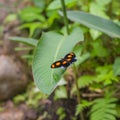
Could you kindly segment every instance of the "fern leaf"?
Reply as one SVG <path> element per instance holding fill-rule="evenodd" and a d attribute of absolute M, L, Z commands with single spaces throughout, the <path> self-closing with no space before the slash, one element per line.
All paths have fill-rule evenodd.
<path fill-rule="evenodd" d="M 85 75 L 86 76 L 81 76 L 78 80 L 78 84 L 79 88 L 82 88 L 87 86 L 93 83 L 96 79 L 96 77 L 95 76 Z"/>
<path fill-rule="evenodd" d="M 106 114 L 105 118 L 104 119 L 104 120 L 108 119 L 106 120 L 116 120 L 116 119 L 113 115 L 109 114 Z"/>
<path fill-rule="evenodd" d="M 116 120 L 117 112 L 115 108 L 116 108 L 116 104 L 115 103 L 117 99 L 115 98 L 103 98 L 95 100 L 91 110 L 90 113 L 90 120 Z"/>
<path fill-rule="evenodd" d="M 77 116 L 79 114 L 81 114 L 79 113 L 93 104 L 93 102 L 88 101 L 84 100 L 82 101 L 81 102 L 81 103 L 77 105 L 76 110 L 75 116 L 76 115 Z"/>

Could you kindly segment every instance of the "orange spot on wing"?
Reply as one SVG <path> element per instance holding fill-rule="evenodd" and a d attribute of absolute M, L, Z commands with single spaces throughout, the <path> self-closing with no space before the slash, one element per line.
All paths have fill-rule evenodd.
<path fill-rule="evenodd" d="M 53 64 L 52 63 L 51 68 L 55 68 L 55 65 Z"/>
<path fill-rule="evenodd" d="M 68 61 L 63 61 L 62 64 L 66 64 L 67 62 Z"/>
<path fill-rule="evenodd" d="M 71 59 L 67 59 L 67 61 L 71 61 Z"/>
<path fill-rule="evenodd" d="M 56 66 L 58 66 L 62 63 L 58 62 L 57 61 Z"/>
<path fill-rule="evenodd" d="M 71 55 L 66 56 L 71 58 L 73 56 Z"/>

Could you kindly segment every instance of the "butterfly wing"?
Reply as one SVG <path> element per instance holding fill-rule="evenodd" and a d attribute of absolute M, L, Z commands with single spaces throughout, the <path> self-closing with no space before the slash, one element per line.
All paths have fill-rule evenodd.
<path fill-rule="evenodd" d="M 68 53 L 64 58 L 64 59 L 68 59 L 71 58 L 71 59 L 76 57 L 74 53 L 72 52 L 70 53 Z"/>
<path fill-rule="evenodd" d="M 62 59 L 62 60 L 57 61 L 52 64 L 51 67 L 52 68 L 59 68 L 60 67 L 65 68 L 69 66 L 70 65 L 70 61 L 69 63 L 66 59 Z"/>
<path fill-rule="evenodd" d="M 76 55 L 72 52 L 68 54 L 63 58 L 66 59 L 68 62 L 72 63 L 76 61 L 77 61 L 76 56 Z"/>
<path fill-rule="evenodd" d="M 70 61 L 69 63 L 66 59 L 63 59 L 62 62 L 62 66 L 60 67 L 66 68 L 70 65 Z"/>
<path fill-rule="evenodd" d="M 51 68 L 57 68 L 61 67 L 66 68 L 71 64 L 77 60 L 75 54 L 72 52 L 68 54 L 62 59 L 53 63 L 51 66 Z"/>
<path fill-rule="evenodd" d="M 51 68 L 58 68 L 62 66 L 62 60 L 61 60 L 54 62 L 51 66 Z"/>

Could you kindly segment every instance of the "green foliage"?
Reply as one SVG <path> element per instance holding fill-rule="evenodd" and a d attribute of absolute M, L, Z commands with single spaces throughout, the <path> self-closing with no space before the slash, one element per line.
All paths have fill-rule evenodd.
<path fill-rule="evenodd" d="M 20 17 L 22 21 L 29 22 L 31 22 L 35 20 L 44 21 L 45 19 L 40 13 L 43 11 L 39 8 L 34 6 L 35 7 L 27 7 L 21 10 L 19 14 Z"/>
<path fill-rule="evenodd" d="M 96 76 L 89 75 L 85 75 L 78 78 L 78 84 L 79 88 L 82 88 L 90 85 L 91 84 L 95 81 L 97 81 L 96 78 Z"/>
<path fill-rule="evenodd" d="M 3 112 L 4 110 L 4 108 L 2 107 L 0 107 L 0 112 Z"/>
<path fill-rule="evenodd" d="M 28 45 L 29 46 L 21 47 L 17 47 L 16 46 L 15 51 L 30 51 L 30 49 L 32 53 L 34 49 L 37 45 L 38 41 L 38 40 L 31 38 L 15 37 L 9 37 L 9 40 L 15 41 L 21 43 Z M 30 53 L 26 54 L 25 54 L 21 56 L 21 58 L 26 59 L 29 65 L 32 65 L 33 55 L 34 54 L 28 54 Z"/>
<path fill-rule="evenodd" d="M 84 100 L 82 101 L 81 102 L 81 103 L 77 105 L 76 110 L 75 116 L 76 114 L 76 116 L 80 114 L 81 112 L 81 111 L 85 110 L 85 109 L 90 107 L 93 103 L 93 102 L 88 101 Z"/>
<path fill-rule="evenodd" d="M 27 29 L 25 28 L 29 29 L 29 37 L 31 37 L 36 33 L 34 32 L 38 29 L 40 33 L 40 29 L 43 28 L 44 29 L 48 26 L 47 23 L 35 22 L 31 22 L 29 23 L 25 23 L 18 28 L 21 29 Z"/>
<path fill-rule="evenodd" d="M 36 6 L 40 8 L 43 9 L 45 8 L 45 4 L 46 4 L 45 0 L 34 0 L 35 7 Z"/>
<path fill-rule="evenodd" d="M 30 46 L 35 46 L 33 47 L 37 46 L 38 41 L 36 39 L 30 38 L 16 37 L 10 37 L 9 39 L 13 41 L 14 41 L 18 42 L 23 43 Z"/>
<path fill-rule="evenodd" d="M 101 36 L 103 34 L 99 31 L 97 31 L 93 29 L 90 29 L 89 31 L 93 40 L 95 40 Z"/>
<path fill-rule="evenodd" d="M 119 42 L 120 34 L 120 28 L 119 24 L 120 8 L 119 0 L 114 1 L 112 0 L 97 0 L 93 1 L 83 0 L 78 1 L 76 0 L 65 0 L 66 7 L 73 10 L 67 12 L 67 17 L 75 23 L 69 21 L 69 26 L 70 30 L 75 29 L 68 37 L 65 28 L 62 17 L 58 15 L 58 9 L 61 9 L 61 4 L 60 0 L 46 0 L 34 0 L 34 5 L 31 7 L 27 7 L 19 11 L 19 17 L 22 22 L 19 28 L 22 29 L 28 29 L 29 37 L 34 37 L 32 38 L 26 38 L 14 37 L 10 38 L 11 40 L 23 43 L 32 46 L 31 48 L 35 48 L 35 52 L 24 56 L 24 58 L 29 58 L 34 56 L 32 67 L 34 79 L 36 84 L 43 93 L 49 94 L 58 86 L 60 86 L 55 90 L 54 101 L 62 98 L 67 98 L 66 83 L 62 83 L 63 87 L 58 85 L 62 85 L 58 82 L 66 69 L 51 69 L 50 67 L 53 62 L 62 58 L 71 51 L 74 51 L 77 57 L 77 61 L 74 65 L 75 69 L 71 72 L 73 77 L 73 73 L 76 74 L 76 78 L 78 81 L 78 86 L 81 91 L 77 90 L 74 82 L 73 81 L 70 89 L 70 96 L 72 99 L 76 99 L 76 93 L 80 92 L 80 104 L 77 105 L 74 120 L 76 120 L 79 115 L 82 111 L 87 110 L 83 115 L 91 120 L 116 120 L 116 117 L 120 117 L 119 116 L 120 107 L 115 98 L 112 97 L 116 95 L 115 92 L 119 90 L 114 84 L 119 83 L 120 67 L 119 69 L 120 63 L 119 53 L 120 51 L 120 40 Z M 16 103 L 26 101 L 27 104 L 35 106 L 39 100 L 44 97 L 39 91 L 35 92 L 34 89 L 29 89 L 29 93 L 25 94 L 22 96 L 17 96 L 14 100 Z M 106 96 L 104 92 L 111 90 L 113 94 L 111 97 L 106 97 L 99 98 L 89 97 L 85 100 L 81 97 L 84 92 L 89 92 L 90 94 L 96 92 L 97 95 L 97 89 L 101 94 Z M 59 116 L 59 120 L 63 120 L 66 116 L 65 111 L 62 107 L 59 107 L 56 114 Z M 85 39 L 83 42 L 83 34 L 80 29 L 84 31 Z M 17 50 L 25 50 L 25 48 L 17 48 Z M 74 11 L 76 10 L 81 10 L 86 12 Z M 38 38 L 40 37 L 39 41 L 33 38 Z M 46 31 L 41 36 L 42 31 Z M 119 39 L 114 39 L 113 37 L 117 37 Z M 108 91 L 107 95 L 111 94 Z M 77 28 L 81 26 L 81 29 Z M 58 33 L 63 33 L 63 35 Z M 74 45 L 76 47 L 73 49 Z M 108 34 L 106 35 L 102 33 Z M 84 27 L 87 26 L 88 28 Z"/>
<path fill-rule="evenodd" d="M 14 103 L 19 104 L 17 103 L 24 102 L 26 99 L 26 95 L 25 94 L 21 94 L 14 97 Z"/>
<path fill-rule="evenodd" d="M 60 0 L 56 0 L 52 2 L 51 2 L 48 7 L 47 9 L 49 10 L 53 10 L 61 8 L 61 1 Z M 72 6 L 78 1 L 76 0 L 65 0 L 65 5 L 68 6 Z"/>
<path fill-rule="evenodd" d="M 105 12 L 106 9 L 104 5 L 103 5 L 98 2 L 92 2 L 90 5 L 90 13 L 98 16 L 105 17 L 103 18 L 108 18 L 107 14 Z"/>
<path fill-rule="evenodd" d="M 117 57 L 115 60 L 114 64 L 113 65 L 113 71 L 115 76 L 120 75 L 120 57 Z"/>
<path fill-rule="evenodd" d="M 82 53 L 83 49 L 83 45 L 79 44 L 77 44 L 74 48 L 73 50 L 76 55 L 77 60 L 74 64 L 76 65 L 74 66 L 78 66 L 84 62 L 89 58 L 90 58 L 90 54 L 91 53 L 87 52 L 83 54 Z"/>
<path fill-rule="evenodd" d="M 60 86 L 55 92 L 54 98 L 55 100 L 63 98 L 65 98 L 63 99 L 67 98 L 67 94 L 66 87 L 62 86 Z"/>
<path fill-rule="evenodd" d="M 120 118 L 120 104 L 119 103 L 117 104 L 116 105 L 117 117 Z"/>
<path fill-rule="evenodd" d="M 38 103 L 41 99 L 45 99 L 47 97 L 45 95 L 40 92 L 38 88 L 37 89 L 33 83 L 29 85 L 26 92 L 22 94 L 15 96 L 14 99 L 13 98 L 15 104 L 18 104 L 24 102 L 29 106 L 34 107 L 34 108 L 38 107 Z"/>
<path fill-rule="evenodd" d="M 77 11 L 68 11 L 67 14 L 68 18 L 73 21 L 78 22 L 79 22 L 84 25 L 90 28 L 92 28 L 98 30 L 107 34 L 112 37 L 116 37 L 120 38 L 120 33 L 119 35 L 120 31 L 120 27 L 116 24 L 114 23 L 110 20 L 105 19 L 91 14 L 83 12 Z"/>
<path fill-rule="evenodd" d="M 59 118 L 58 120 L 64 120 L 66 116 L 64 108 L 60 107 L 59 107 L 57 111 L 57 116 L 58 114 Z"/>
<path fill-rule="evenodd" d="M 97 3 L 102 5 L 106 5 L 110 3 L 112 0 L 96 0 Z"/>
<path fill-rule="evenodd" d="M 106 85 L 112 84 L 112 82 L 117 82 L 120 80 L 118 78 L 114 76 L 113 72 L 112 67 L 111 65 L 105 65 L 107 66 L 97 67 L 96 71 L 98 74 L 96 77 L 96 81 L 99 82 L 103 82 L 105 86 Z"/>
<path fill-rule="evenodd" d="M 57 84 L 65 70 L 66 69 L 52 69 L 50 68 L 51 64 L 57 60 L 58 60 L 62 58 L 68 53 L 72 50 L 76 43 L 80 41 L 80 40 L 83 41 L 83 35 L 81 31 L 81 29 L 77 28 L 68 36 L 64 36 L 60 34 L 53 32 L 44 33 L 41 38 L 36 48 L 35 56 L 33 60 L 33 67 L 32 67 L 34 79 L 36 83 L 36 84 L 43 93 L 49 94 L 55 89 Z M 67 46 L 68 44 L 69 41 L 69 46 Z"/>
<path fill-rule="evenodd" d="M 113 82 L 117 82 L 120 80 L 118 78 L 114 76 L 113 72 L 112 67 L 111 65 L 107 65 L 105 66 L 98 66 L 96 69 L 96 74 L 94 75 L 84 75 L 79 77 L 78 80 L 78 84 L 79 88 L 81 88 L 92 85 L 94 82 L 94 86 L 97 82 L 97 84 L 102 82 L 104 86 L 105 85 L 109 85 L 113 83 Z"/>
<path fill-rule="evenodd" d="M 110 54 L 109 53 L 105 47 L 103 47 L 102 42 L 101 40 L 95 40 L 97 41 L 93 41 L 91 44 L 91 45 L 93 48 L 91 52 L 91 56 L 96 57 L 106 57 Z M 102 54 L 101 55 L 101 53 L 102 53 Z"/>
<path fill-rule="evenodd" d="M 90 112 L 90 120 L 116 120 L 117 113 L 115 107 L 116 109 L 116 104 L 115 103 L 117 99 L 115 98 L 110 98 L 104 97 L 106 98 L 102 98 L 94 100 L 94 103 Z"/>
<path fill-rule="evenodd" d="M 16 20 L 17 19 L 17 15 L 15 14 L 10 14 L 5 18 L 4 23 L 8 23 Z"/>
<path fill-rule="evenodd" d="M 30 32 L 29 33 L 30 38 L 33 34 L 34 34 L 35 30 L 39 28 L 40 29 L 41 28 L 45 28 L 47 25 L 46 21 L 45 23 L 46 20 L 44 16 L 42 14 L 43 9 L 41 8 L 40 10 L 40 7 L 34 7 L 36 6 L 32 7 L 28 6 L 30 7 L 27 7 L 23 9 L 20 11 L 19 12 L 19 17 L 21 20 L 22 21 L 25 23 L 23 24 L 18 28 L 23 29 L 28 28 Z"/>

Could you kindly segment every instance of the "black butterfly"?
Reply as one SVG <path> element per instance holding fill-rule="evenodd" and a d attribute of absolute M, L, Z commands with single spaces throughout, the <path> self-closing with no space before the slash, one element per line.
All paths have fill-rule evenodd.
<path fill-rule="evenodd" d="M 72 52 L 68 54 L 62 59 L 53 63 L 51 66 L 51 68 L 57 68 L 61 67 L 66 68 L 71 64 L 76 61 L 77 61 L 75 54 Z"/>

